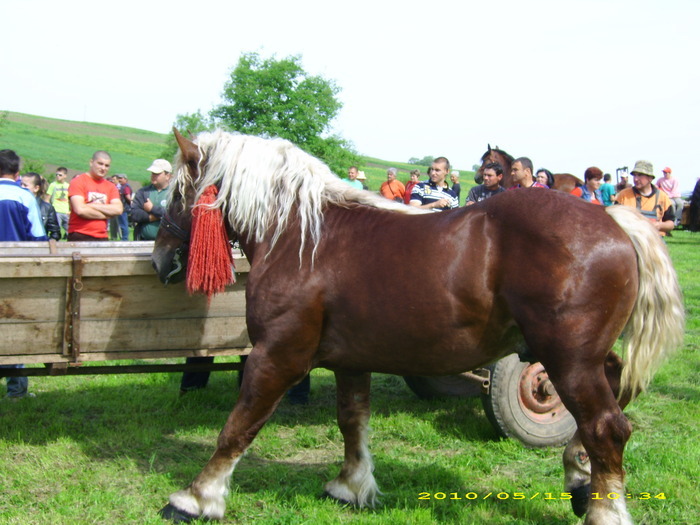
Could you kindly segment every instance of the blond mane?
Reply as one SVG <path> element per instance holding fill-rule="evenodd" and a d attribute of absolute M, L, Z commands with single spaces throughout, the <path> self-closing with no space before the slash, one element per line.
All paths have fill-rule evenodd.
<path fill-rule="evenodd" d="M 261 242 L 271 229 L 270 251 L 287 226 L 292 214 L 299 219 L 301 236 L 300 259 L 309 235 L 313 246 L 314 254 L 321 235 L 324 210 L 330 205 L 344 206 L 353 203 L 404 213 L 423 213 L 419 209 L 390 201 L 370 192 L 353 188 L 332 173 L 324 163 L 284 139 L 267 139 L 217 130 L 200 133 L 194 140 L 200 152 L 200 176 L 194 181 L 178 153 L 175 170 L 175 190 L 182 196 L 189 185 L 195 188 L 197 200 L 207 186 L 216 185 L 219 189 L 218 198 L 212 206 L 220 208 L 235 231 L 246 233 L 253 242 Z"/>

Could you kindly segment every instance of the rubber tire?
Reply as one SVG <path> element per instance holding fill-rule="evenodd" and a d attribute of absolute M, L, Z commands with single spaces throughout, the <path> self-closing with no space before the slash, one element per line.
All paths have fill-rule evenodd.
<path fill-rule="evenodd" d="M 481 394 L 483 406 L 488 419 L 501 436 L 518 439 L 528 447 L 554 447 L 564 445 L 570 440 L 577 428 L 574 418 L 562 404 L 551 414 L 546 415 L 554 419 L 549 423 L 538 421 L 531 416 L 532 412 L 523 406 L 519 392 L 521 379 L 529 367 L 542 366 L 537 363 L 533 364 L 525 362 L 521 362 L 517 354 L 512 354 L 487 367 L 491 370 L 490 394 Z M 551 399 L 560 400 L 555 392 Z"/>
<path fill-rule="evenodd" d="M 481 385 L 473 380 L 470 380 L 460 374 L 455 375 L 439 376 L 403 376 L 404 380 L 410 389 L 421 399 L 436 399 L 450 397 L 455 397 L 466 398 L 478 396 L 481 392 Z"/>

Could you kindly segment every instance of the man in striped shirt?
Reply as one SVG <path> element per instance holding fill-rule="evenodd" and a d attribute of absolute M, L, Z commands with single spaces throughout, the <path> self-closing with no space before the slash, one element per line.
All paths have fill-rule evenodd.
<path fill-rule="evenodd" d="M 429 174 L 430 180 L 424 182 L 420 182 L 413 187 L 410 200 L 410 205 L 434 211 L 441 211 L 458 207 L 458 200 L 456 194 L 449 186 L 446 179 L 450 171 L 450 164 L 448 159 L 444 157 L 439 157 L 432 162 Z"/>

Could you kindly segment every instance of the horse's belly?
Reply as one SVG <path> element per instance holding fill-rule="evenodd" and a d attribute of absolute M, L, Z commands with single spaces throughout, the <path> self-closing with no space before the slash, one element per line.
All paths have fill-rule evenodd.
<path fill-rule="evenodd" d="M 478 338 L 465 329 L 428 340 L 408 339 L 401 334 L 397 334 L 393 337 L 363 335 L 361 334 L 351 340 L 327 342 L 321 346 L 319 366 L 331 369 L 347 369 L 403 375 L 443 375 L 459 373 L 477 368 L 512 352 L 517 349 L 518 335 L 504 334 L 496 340 L 486 341 L 482 338 Z"/>

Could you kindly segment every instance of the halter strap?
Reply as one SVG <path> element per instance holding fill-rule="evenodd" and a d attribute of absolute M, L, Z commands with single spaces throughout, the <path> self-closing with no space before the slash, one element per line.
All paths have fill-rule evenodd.
<path fill-rule="evenodd" d="M 185 230 L 178 225 L 174 223 L 167 212 L 166 212 L 161 219 L 160 227 L 165 229 L 169 233 L 183 241 L 188 242 L 190 238 L 190 232 Z"/>

